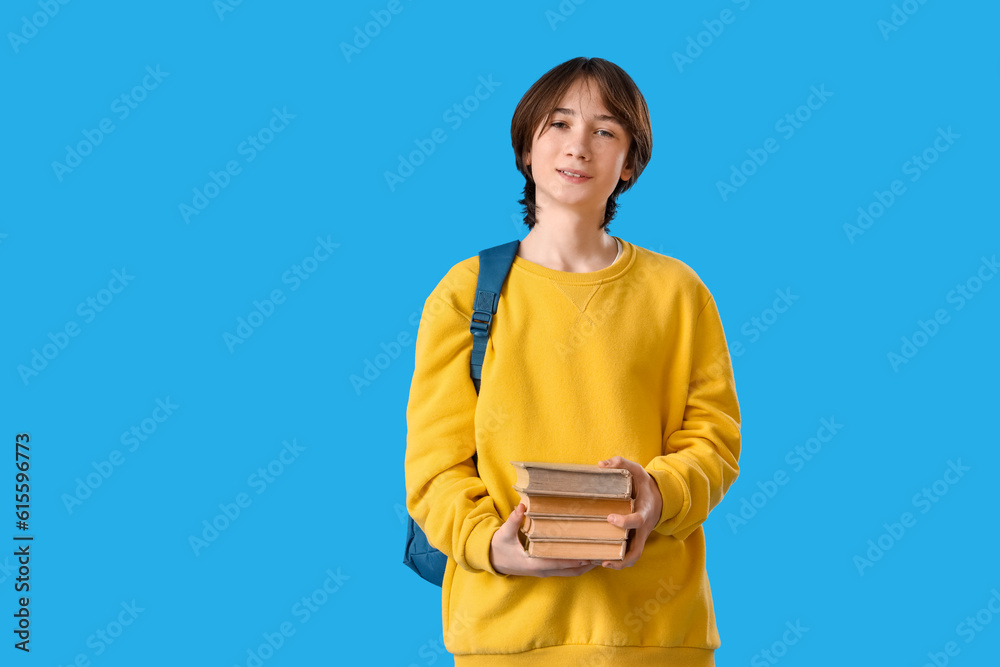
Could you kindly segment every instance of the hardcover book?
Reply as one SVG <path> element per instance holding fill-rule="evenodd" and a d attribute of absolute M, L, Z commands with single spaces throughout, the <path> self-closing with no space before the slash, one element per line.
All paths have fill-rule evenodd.
<path fill-rule="evenodd" d="M 587 464 L 521 461 L 510 461 L 517 471 L 514 486 L 527 510 L 518 534 L 529 557 L 558 558 L 581 560 L 622 560 L 628 548 L 628 541 L 633 531 L 607 522 L 607 514 L 631 514 L 634 510 L 634 487 L 632 475 L 627 469 L 613 469 Z"/>
<path fill-rule="evenodd" d="M 516 469 L 517 476 L 514 486 L 516 490 L 532 494 L 559 495 L 579 495 L 582 490 L 587 497 L 627 498 L 632 496 L 632 475 L 627 469 L 615 468 L 603 468 L 595 464 L 585 464 L 511 461 Z"/>

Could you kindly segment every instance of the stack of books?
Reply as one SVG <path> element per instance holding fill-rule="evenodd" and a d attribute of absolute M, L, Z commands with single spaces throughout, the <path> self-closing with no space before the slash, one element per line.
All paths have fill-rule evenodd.
<path fill-rule="evenodd" d="M 603 468 L 597 465 L 562 463 L 511 461 L 517 475 L 514 486 L 527 510 L 520 531 L 528 557 L 560 558 L 583 560 L 623 560 L 628 546 L 630 530 L 607 522 L 607 514 L 627 515 L 634 511 L 634 487 L 632 475 L 628 470 Z"/>

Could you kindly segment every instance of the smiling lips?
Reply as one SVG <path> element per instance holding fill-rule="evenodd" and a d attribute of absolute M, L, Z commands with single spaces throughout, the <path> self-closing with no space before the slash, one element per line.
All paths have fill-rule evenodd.
<path fill-rule="evenodd" d="M 563 177 L 565 179 L 571 182 L 580 183 L 590 179 L 591 177 L 583 172 L 557 169 L 557 170 Z"/>

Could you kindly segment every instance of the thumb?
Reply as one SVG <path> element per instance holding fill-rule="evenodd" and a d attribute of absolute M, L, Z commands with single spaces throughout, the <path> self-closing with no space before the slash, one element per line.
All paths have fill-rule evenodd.
<path fill-rule="evenodd" d="M 505 524 L 504 528 L 515 534 L 520 527 L 524 516 L 523 503 L 519 503 L 510 514 Z"/>

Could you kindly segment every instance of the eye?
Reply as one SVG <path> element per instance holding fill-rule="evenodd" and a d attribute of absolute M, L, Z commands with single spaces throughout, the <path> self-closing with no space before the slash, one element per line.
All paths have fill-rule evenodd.
<path fill-rule="evenodd" d="M 555 121 L 550 124 L 550 126 L 555 127 L 569 127 L 564 121 Z M 604 134 L 602 135 L 609 138 L 614 138 L 614 134 L 607 130 L 602 129 L 597 131 Z"/>

